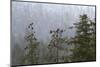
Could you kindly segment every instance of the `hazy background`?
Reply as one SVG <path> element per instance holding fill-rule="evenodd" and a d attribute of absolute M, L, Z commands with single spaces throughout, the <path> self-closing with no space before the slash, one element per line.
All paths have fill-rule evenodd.
<path fill-rule="evenodd" d="M 73 23 L 78 22 L 79 16 L 83 14 L 87 14 L 89 17 L 90 18 L 94 19 L 95 17 L 95 7 L 91 6 L 86 6 L 70 5 L 52 4 L 38 3 L 22 2 L 12 2 L 12 36 L 15 38 L 16 42 L 23 42 L 20 40 L 23 40 L 24 35 L 25 37 L 26 28 L 28 25 L 29 24 L 33 22 L 34 23 L 34 27 L 36 32 L 36 37 L 40 40 L 42 40 L 46 42 L 50 37 L 49 35 L 49 31 L 52 30 L 59 28 L 64 29 L 66 30 L 66 34 L 69 36 L 73 36 L 75 34 L 74 31 L 71 31 L 67 29 L 68 27 L 72 26 Z"/>
<path fill-rule="evenodd" d="M 12 49 L 16 47 L 15 45 L 20 45 L 18 46 L 22 48 L 25 47 L 26 43 L 25 39 L 24 39 L 26 31 L 26 27 L 31 23 L 33 22 L 34 23 L 34 27 L 36 32 L 36 36 L 38 39 L 40 41 L 44 43 L 48 43 L 50 40 L 50 36 L 49 31 L 52 30 L 56 30 L 57 28 L 64 29 L 67 31 L 63 33 L 63 36 L 68 35 L 66 36 L 71 37 L 75 35 L 75 30 L 73 29 L 74 30 L 70 30 L 67 28 L 73 25 L 73 23 L 78 22 L 79 18 L 79 16 L 83 14 L 87 14 L 89 18 L 94 19 L 95 17 L 95 7 L 91 6 L 85 6 L 73 5 L 69 5 L 53 4 L 39 3 L 23 2 L 14 2 L 13 0 L 12 5 L 12 32 L 11 39 L 12 39 L 11 43 L 12 43 L 11 45 Z M 24 52 L 21 52 L 19 55 L 19 57 L 21 57 L 20 54 Z M 47 46 L 47 44 L 44 45 Z M 16 62 L 16 59 L 15 60 Z"/>

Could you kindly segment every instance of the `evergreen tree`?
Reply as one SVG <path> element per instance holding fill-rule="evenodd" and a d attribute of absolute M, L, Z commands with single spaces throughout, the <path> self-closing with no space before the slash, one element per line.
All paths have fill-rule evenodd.
<path fill-rule="evenodd" d="M 26 33 L 25 40 L 27 41 L 28 45 L 24 48 L 26 52 L 25 56 L 23 60 L 24 64 L 37 64 L 38 62 L 38 52 L 37 54 L 36 50 L 39 44 L 39 41 L 38 43 L 36 36 L 35 38 L 35 33 L 33 25 L 33 23 L 29 24 L 29 25 L 27 29 L 28 31 Z"/>
<path fill-rule="evenodd" d="M 72 38 L 71 39 L 70 43 L 74 44 L 74 47 L 72 56 L 71 60 L 72 58 L 72 61 L 85 61 L 96 60 L 96 42 L 95 38 L 96 40 L 95 35 L 96 35 L 95 30 L 95 22 L 94 22 L 88 18 L 86 14 L 80 16 L 80 21 L 78 23 L 74 23 L 74 26 L 76 26 L 72 28 L 76 28 L 76 36 Z"/>
<path fill-rule="evenodd" d="M 49 57 L 50 58 L 48 58 L 51 63 L 55 63 L 59 62 L 60 58 L 61 59 L 63 58 L 59 56 L 59 50 L 63 50 L 62 45 L 60 44 L 64 43 L 65 39 L 63 38 L 62 37 L 62 33 L 64 32 L 63 28 L 61 31 L 59 28 L 56 30 L 50 30 L 51 38 L 51 40 L 48 46 L 49 50 L 49 55 L 48 53 Z"/>

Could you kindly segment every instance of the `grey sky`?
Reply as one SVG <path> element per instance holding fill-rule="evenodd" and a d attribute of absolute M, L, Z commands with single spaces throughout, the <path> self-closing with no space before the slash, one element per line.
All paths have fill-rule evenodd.
<path fill-rule="evenodd" d="M 66 29 L 70 26 L 72 26 L 73 23 L 78 22 L 79 16 L 79 15 L 86 14 L 87 14 L 89 18 L 94 19 L 95 17 L 95 7 L 91 6 L 83 6 L 73 5 L 69 5 L 53 4 L 39 3 L 23 2 L 12 2 L 12 35 L 16 42 L 22 42 L 24 41 L 25 31 L 26 33 L 26 28 L 28 25 L 29 24 L 33 22 L 34 22 L 34 26 L 36 33 L 36 37 L 40 40 L 41 40 L 45 41 L 50 39 L 49 32 L 51 30 L 53 30 L 59 28 L 64 29 L 68 32 L 63 33 L 69 36 L 73 36 L 75 34 L 74 30 L 70 30 Z"/>

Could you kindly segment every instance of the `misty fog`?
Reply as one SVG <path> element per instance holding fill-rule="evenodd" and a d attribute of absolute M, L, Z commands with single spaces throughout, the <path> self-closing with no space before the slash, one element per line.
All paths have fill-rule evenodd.
<path fill-rule="evenodd" d="M 36 33 L 36 35 L 35 35 L 37 39 L 41 42 L 43 42 L 45 47 L 41 48 L 44 49 L 48 46 L 46 43 L 50 42 L 51 37 L 49 32 L 51 31 L 49 30 L 56 30 L 58 28 L 66 30 L 67 31 L 63 33 L 63 36 L 68 36 L 68 38 L 73 37 L 75 34 L 75 29 L 72 30 L 68 29 L 71 25 L 72 27 L 74 22 L 75 23 L 79 21 L 79 16 L 85 14 L 87 14 L 90 19 L 91 17 L 91 20 L 94 20 L 95 18 L 95 7 L 91 6 L 85 6 L 75 5 L 71 5 L 55 4 L 39 3 L 23 2 L 14 2 L 13 0 L 12 5 L 12 21 L 11 25 L 12 23 L 11 41 L 12 39 L 11 44 L 11 48 L 13 49 L 17 47 L 14 45 L 18 45 L 23 49 L 27 44 L 24 38 L 25 37 L 26 29 L 27 25 L 33 22 L 34 24 L 34 29 Z M 22 52 L 23 54 L 23 51 Z"/>

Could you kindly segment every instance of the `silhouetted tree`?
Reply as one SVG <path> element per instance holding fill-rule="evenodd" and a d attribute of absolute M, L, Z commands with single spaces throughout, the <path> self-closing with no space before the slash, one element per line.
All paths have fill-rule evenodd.
<path fill-rule="evenodd" d="M 28 25 L 26 34 L 25 39 L 27 41 L 28 45 L 24 48 L 26 52 L 25 56 L 23 60 L 24 64 L 38 64 L 38 53 L 36 52 L 37 50 L 37 48 L 39 44 L 39 41 L 38 43 L 36 36 L 35 38 L 35 33 L 33 25 L 33 23 L 32 23 Z"/>
<path fill-rule="evenodd" d="M 96 60 L 96 42 L 95 38 L 96 40 L 95 35 L 96 35 L 95 28 L 95 24 L 96 24 L 94 20 L 94 22 L 88 18 L 86 14 L 82 14 L 84 15 L 80 15 L 80 19 L 78 23 L 74 23 L 74 27 L 70 27 L 72 28 L 76 28 L 76 36 L 72 38 L 71 39 L 70 43 L 73 44 L 74 44 L 74 46 L 73 53 L 71 57 L 72 61 L 83 61 Z"/>
<path fill-rule="evenodd" d="M 49 61 L 53 62 L 51 63 L 55 62 L 55 63 L 59 62 L 60 58 L 61 59 L 63 58 L 59 56 L 59 50 L 63 50 L 63 48 L 61 44 L 65 42 L 65 40 L 62 36 L 62 34 L 65 30 L 57 28 L 56 30 L 50 30 L 51 38 L 51 40 L 48 46 L 49 50 L 49 59 L 48 57 Z"/>

